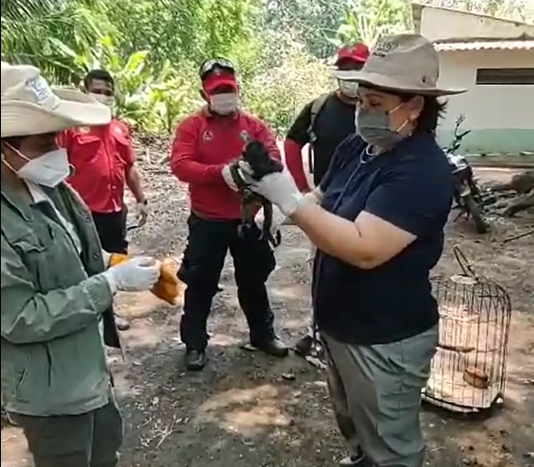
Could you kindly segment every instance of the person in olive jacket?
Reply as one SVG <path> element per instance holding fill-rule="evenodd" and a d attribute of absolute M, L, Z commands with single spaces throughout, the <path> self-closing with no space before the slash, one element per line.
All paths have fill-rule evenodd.
<path fill-rule="evenodd" d="M 118 460 L 117 453 L 122 441 L 122 420 L 114 400 L 104 345 L 120 346 L 111 308 L 114 294 L 118 291 L 149 290 L 159 278 L 159 264 L 153 258 L 134 258 L 105 270 L 110 255 L 102 251 L 90 213 L 75 192 L 64 182 L 70 171 L 66 152 L 56 145 L 56 134 L 70 127 L 107 124 L 111 117 L 109 109 L 86 95 L 72 90 L 52 91 L 38 69 L 31 66 L 12 66 L 2 61 L 1 74 L 1 363 L 2 402 L 11 420 L 22 428 L 36 467 L 116 467 Z"/>

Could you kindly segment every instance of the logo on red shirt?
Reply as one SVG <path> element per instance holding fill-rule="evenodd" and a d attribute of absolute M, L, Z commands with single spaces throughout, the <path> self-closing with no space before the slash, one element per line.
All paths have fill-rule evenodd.
<path fill-rule="evenodd" d="M 240 137 L 242 141 L 246 143 L 250 141 L 250 137 L 249 133 L 245 130 L 242 130 L 240 133 Z"/>
<path fill-rule="evenodd" d="M 211 131 L 207 130 L 202 135 L 202 140 L 205 141 L 211 141 L 213 138 L 213 133 Z"/>

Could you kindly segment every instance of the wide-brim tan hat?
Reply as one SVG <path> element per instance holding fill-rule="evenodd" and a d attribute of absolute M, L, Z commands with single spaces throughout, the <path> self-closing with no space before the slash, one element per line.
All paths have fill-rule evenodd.
<path fill-rule="evenodd" d="M 47 82 L 40 74 L 39 69 L 26 65 L 11 65 L 2 61 L 1 76 L 1 137 L 21 136 L 54 133 L 76 126 L 98 126 L 108 124 L 111 119 L 111 112 L 108 107 L 98 102 L 88 95 L 76 90 L 68 89 L 51 89 Z"/>
<path fill-rule="evenodd" d="M 361 70 L 333 70 L 332 75 L 339 80 L 355 81 L 361 84 L 386 90 L 432 96 L 443 96 L 464 93 L 467 89 L 455 89 L 438 87 L 439 72 L 440 68 L 438 55 L 432 43 L 422 36 L 415 34 L 401 34 L 381 38 L 372 50 L 368 59 Z"/>

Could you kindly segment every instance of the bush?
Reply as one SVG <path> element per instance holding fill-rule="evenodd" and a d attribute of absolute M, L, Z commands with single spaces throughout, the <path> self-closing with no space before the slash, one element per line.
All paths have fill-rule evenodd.
<path fill-rule="evenodd" d="M 197 65 L 184 60 L 174 66 L 168 61 L 161 63 L 155 68 L 148 51 L 135 51 L 125 58 L 121 57 L 111 38 L 104 36 L 90 52 L 76 57 L 76 66 L 81 69 L 106 68 L 114 77 L 117 89 L 116 114 L 135 130 L 150 133 L 172 133 L 178 121 L 203 105 L 199 92 L 200 85 L 197 73 Z M 266 122 L 279 135 L 285 132 L 302 106 L 314 98 L 332 88 L 334 82 L 325 63 L 308 55 L 303 46 L 288 35 L 277 34 L 266 40 L 277 44 L 278 48 L 265 42 L 253 42 L 243 49 L 236 47 L 230 57 L 237 65 L 243 104 L 246 109 Z"/>
<path fill-rule="evenodd" d="M 302 45 L 293 43 L 291 46 L 281 49 L 276 60 L 243 83 L 243 99 L 245 108 L 268 123 L 277 134 L 285 133 L 302 107 L 309 101 L 333 88 L 334 82 L 325 63 L 312 58 L 305 53 Z"/>
<path fill-rule="evenodd" d="M 176 2 L 171 0 L 156 2 L 141 0 L 131 7 L 129 0 L 64 0 L 58 13 L 56 2 L 48 0 L 29 2 L 14 0 L 2 15 L 2 54 L 10 61 L 36 63 L 53 84 L 79 86 L 86 71 L 96 68 L 106 68 L 115 78 L 117 90 L 116 115 L 127 122 L 133 129 L 151 133 L 172 132 L 178 120 L 201 106 L 197 69 L 199 62 L 209 56 L 226 56 L 235 62 L 238 68 L 244 107 L 267 122 L 279 134 L 285 131 L 302 105 L 330 88 L 329 74 L 325 64 L 309 55 L 306 40 L 297 28 L 283 26 L 294 23 L 293 13 L 271 7 L 255 0 L 220 0 Z"/>
<path fill-rule="evenodd" d="M 123 119 L 134 129 L 152 133 L 171 133 L 179 120 L 203 105 L 199 93 L 199 84 L 195 65 L 184 62 L 174 68 L 167 63 L 158 74 L 150 67 L 149 56 L 147 52 L 135 52 L 127 59 L 125 64 L 118 65 L 114 60 L 106 59 L 100 64 L 113 72 L 117 85 L 117 116 Z M 238 66 L 243 105 L 245 109 L 262 119 L 279 135 L 283 134 L 291 124 L 300 108 L 312 99 L 332 88 L 334 82 L 326 65 L 305 54 L 302 47 L 291 46 L 282 51 L 274 61 L 264 57 L 259 65 L 252 65 L 256 59 L 249 49 L 242 66 L 239 57 L 233 58 Z"/>

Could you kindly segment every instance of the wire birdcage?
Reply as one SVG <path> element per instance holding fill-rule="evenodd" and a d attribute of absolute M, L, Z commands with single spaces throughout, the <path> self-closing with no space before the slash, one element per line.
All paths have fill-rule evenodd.
<path fill-rule="evenodd" d="M 440 315 L 440 335 L 438 348 L 432 363 L 431 375 L 422 397 L 428 402 L 451 411 L 466 414 L 475 414 L 490 410 L 503 404 L 504 400 L 508 346 L 512 310 L 510 297 L 503 287 L 477 275 L 472 266 L 458 247 L 454 247 L 454 253 L 462 271 L 461 274 L 450 277 L 439 276 L 432 279 L 433 293 L 438 303 Z"/>

